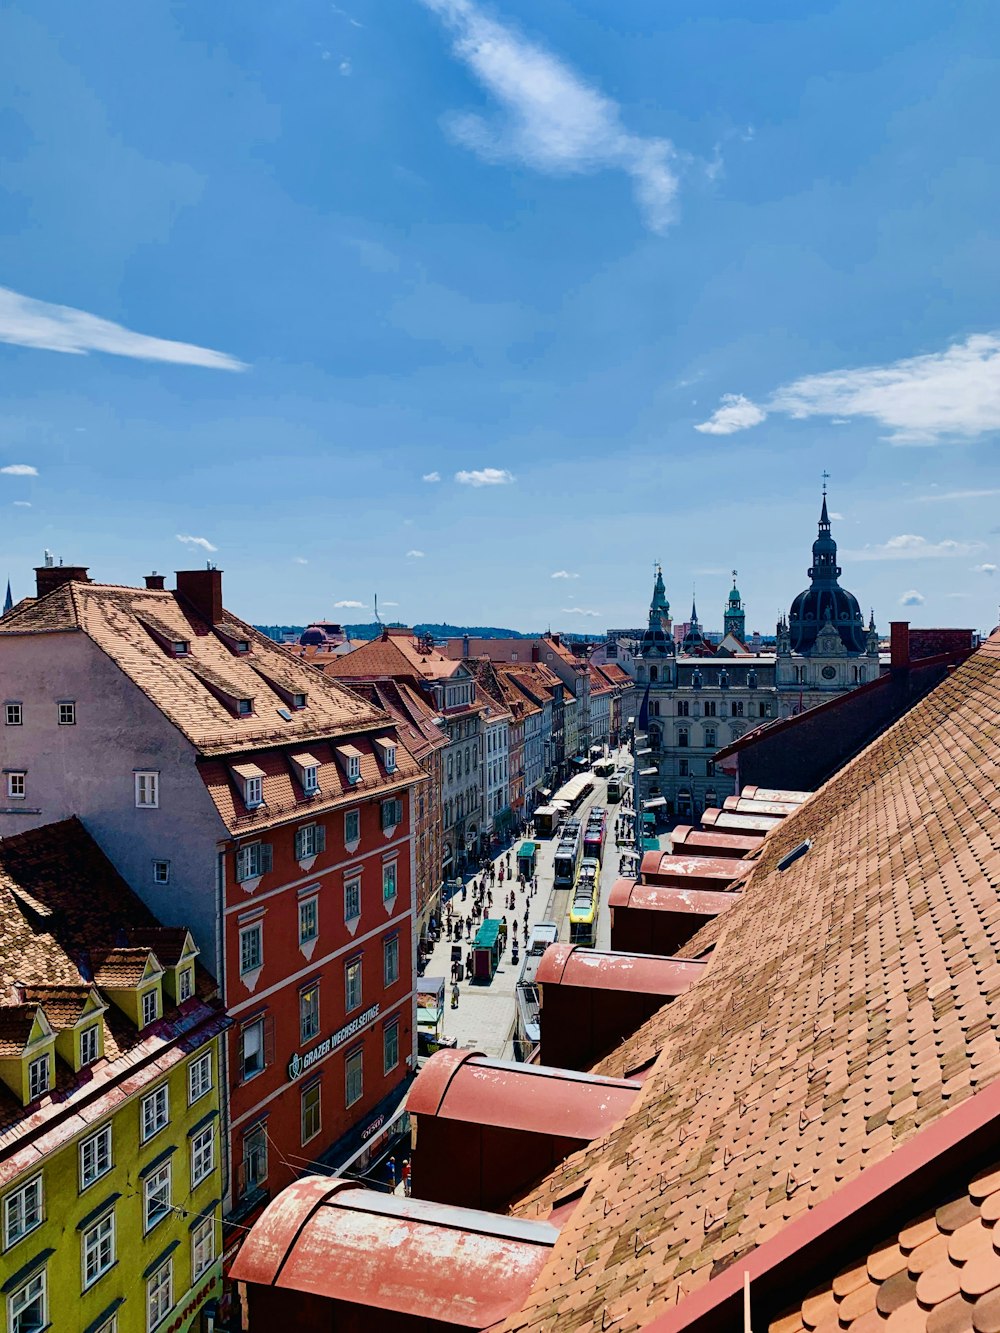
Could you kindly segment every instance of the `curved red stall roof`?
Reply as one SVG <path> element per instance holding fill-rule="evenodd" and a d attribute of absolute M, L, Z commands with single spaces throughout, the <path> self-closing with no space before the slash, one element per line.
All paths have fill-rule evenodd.
<path fill-rule="evenodd" d="M 421 1071 L 410 1090 L 406 1107 L 410 1114 L 439 1116 L 446 1119 L 590 1141 L 611 1129 L 628 1114 L 642 1085 L 625 1079 L 603 1077 L 566 1069 L 496 1060 L 476 1052 L 448 1050 L 436 1052 Z"/>
<path fill-rule="evenodd" d="M 355 1182 L 312 1175 L 296 1181 L 269 1204 L 244 1241 L 229 1273 L 235 1280 L 314 1294 L 359 1306 L 416 1315 L 464 1328 L 486 1328 L 522 1306 L 558 1235 L 555 1226 L 371 1191 Z"/>
<path fill-rule="evenodd" d="M 701 825 L 722 831 L 758 833 L 761 837 L 782 821 L 778 817 L 770 816 L 742 814 L 726 811 L 714 807 L 705 810 L 701 817 Z"/>
<path fill-rule="evenodd" d="M 742 797 L 759 800 L 791 802 L 800 805 L 814 793 L 808 791 L 766 788 L 757 786 L 745 786 L 740 793 Z"/>
<path fill-rule="evenodd" d="M 611 890 L 608 901 L 612 908 L 640 910 L 689 913 L 714 917 L 726 910 L 743 896 L 735 891 L 724 892 L 691 888 L 681 888 L 674 885 L 646 885 L 634 880 L 619 879 Z"/>
<path fill-rule="evenodd" d="M 670 836 L 672 848 L 691 855 L 722 855 L 751 854 L 760 847 L 760 837 L 752 834 L 727 833 L 695 828 L 688 826 L 678 826 L 672 830 Z"/>
<path fill-rule="evenodd" d="M 617 951 L 600 951 L 577 945 L 558 945 L 549 946 L 539 965 L 536 980 L 541 983 L 552 983 L 596 989 L 604 989 L 674 997 L 682 993 L 702 975 L 707 962 Z M 631 885 L 635 881 L 617 881 Z"/>
<path fill-rule="evenodd" d="M 730 796 L 724 800 L 724 809 L 731 812 L 740 813 L 773 815 L 784 817 L 798 810 L 800 803 L 775 800 L 768 800 L 743 796 Z"/>
<path fill-rule="evenodd" d="M 640 878 L 645 883 L 668 884 L 700 886 L 720 888 L 744 877 L 750 869 L 750 863 L 730 858 L 714 857 L 694 854 L 680 855 L 658 851 L 650 851 L 643 856 L 640 866 Z"/>

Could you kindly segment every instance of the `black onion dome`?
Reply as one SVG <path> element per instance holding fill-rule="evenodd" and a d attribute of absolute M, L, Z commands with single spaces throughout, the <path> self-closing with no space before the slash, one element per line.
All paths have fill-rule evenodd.
<path fill-rule="evenodd" d="M 847 652 L 861 655 L 867 651 L 867 639 L 863 617 L 857 598 L 838 584 L 841 569 L 837 563 L 837 547 L 832 535 L 826 499 L 824 494 L 817 538 L 812 547 L 813 562 L 808 571 L 812 586 L 796 595 L 788 615 L 791 652 L 806 654 L 811 650 L 821 629 L 827 620 L 836 628 Z"/>

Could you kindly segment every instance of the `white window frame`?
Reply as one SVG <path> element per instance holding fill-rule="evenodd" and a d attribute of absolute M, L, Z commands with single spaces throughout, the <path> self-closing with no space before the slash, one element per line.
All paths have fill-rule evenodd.
<path fill-rule="evenodd" d="M 362 1005 L 363 995 L 362 957 L 357 957 L 346 963 L 344 969 L 345 1001 L 345 1013 L 351 1013 Z"/>
<path fill-rule="evenodd" d="M 153 883 L 159 885 L 165 885 L 170 883 L 170 870 L 171 864 L 169 860 L 163 859 L 153 859 Z"/>
<path fill-rule="evenodd" d="M 5 726 L 22 726 L 24 713 L 23 704 L 18 701 L 12 701 L 5 703 L 4 708 Z"/>
<path fill-rule="evenodd" d="M 211 1091 L 213 1086 L 213 1065 L 212 1052 L 208 1051 L 188 1062 L 188 1105 L 190 1106 Z"/>
<path fill-rule="evenodd" d="M 314 765 L 305 765 L 302 770 L 302 784 L 304 793 L 310 795 L 319 793 L 318 766 Z"/>
<path fill-rule="evenodd" d="M 384 765 L 387 773 L 394 773 L 397 767 L 397 747 L 394 745 L 384 747 Z"/>
<path fill-rule="evenodd" d="M 135 795 L 135 808 L 148 809 L 159 808 L 159 770 L 138 770 L 134 772 Z"/>
<path fill-rule="evenodd" d="M 60 701 L 57 705 L 57 721 L 60 726 L 76 725 L 76 706 L 75 701 Z"/>
<path fill-rule="evenodd" d="M 263 935 L 262 922 L 258 921 L 240 929 L 239 933 L 240 947 L 240 972 L 241 978 L 252 972 L 258 972 L 262 969 L 264 960 L 263 949 Z M 252 938 L 257 940 L 254 956 L 254 960 L 247 965 L 246 961 L 248 956 L 246 945 Z"/>
<path fill-rule="evenodd" d="M 193 1281 L 198 1281 L 214 1262 L 216 1255 L 216 1221 L 214 1215 L 205 1218 L 195 1226 L 191 1236 L 191 1268 Z"/>
<path fill-rule="evenodd" d="M 214 1172 L 216 1165 L 216 1156 L 215 1147 L 216 1141 L 214 1121 L 192 1138 L 190 1151 L 191 1159 L 191 1186 L 192 1190 L 201 1184 Z"/>
<path fill-rule="evenodd" d="M 8 799 L 21 800 L 26 799 L 26 770 L 18 770 L 16 771 L 8 771 L 6 775 L 7 781 L 6 786 Z"/>
<path fill-rule="evenodd" d="M 397 935 L 383 941 L 383 960 L 384 986 L 389 987 L 399 980 L 399 939 Z M 393 967 L 390 969 L 390 960 L 392 960 Z"/>
<path fill-rule="evenodd" d="M 359 1047 L 345 1056 L 345 1104 L 347 1108 L 353 1105 L 364 1096 L 364 1076 L 363 1047 Z M 352 1096 L 352 1080 L 356 1085 L 355 1095 Z"/>
<path fill-rule="evenodd" d="M 85 1292 L 116 1264 L 116 1234 L 114 1209 L 112 1208 L 92 1226 L 82 1233 L 81 1244 L 82 1287 Z M 95 1260 L 93 1272 L 90 1271 L 91 1260 Z"/>
<path fill-rule="evenodd" d="M 178 971 L 178 1002 L 182 1003 L 191 998 L 194 992 L 194 978 L 193 974 L 194 970 L 192 965 L 188 965 Z"/>
<path fill-rule="evenodd" d="M 47 1272 L 44 1267 L 29 1278 L 8 1297 L 8 1328 L 11 1333 L 33 1333 L 49 1326 L 47 1284 Z M 40 1298 L 40 1319 L 30 1323 L 22 1322 L 23 1314 Z M 18 1300 L 27 1295 L 28 1299 Z"/>
<path fill-rule="evenodd" d="M 94 1063 L 100 1057 L 100 1042 L 99 1021 L 80 1030 L 80 1062 L 81 1068 Z"/>
<path fill-rule="evenodd" d="M 173 1257 L 171 1256 L 151 1275 L 146 1284 L 146 1309 L 147 1333 L 151 1333 L 163 1323 L 173 1310 Z"/>
<path fill-rule="evenodd" d="M 110 1122 L 81 1142 L 79 1150 L 80 1190 L 84 1191 L 112 1170 L 114 1164 L 113 1153 L 112 1127 Z M 87 1156 L 91 1156 L 98 1169 L 88 1176 L 87 1167 Z"/>
<path fill-rule="evenodd" d="M 142 1028 L 146 1027 L 157 1020 L 160 1015 L 159 986 L 154 986 L 141 994 L 141 1006 Z"/>
<path fill-rule="evenodd" d="M 142 1098 L 140 1104 L 140 1141 L 145 1144 L 169 1124 L 169 1086 L 164 1083 Z"/>
<path fill-rule="evenodd" d="M 361 915 L 361 886 L 362 882 L 361 875 L 357 874 L 346 878 L 344 886 L 344 904 L 345 922 L 357 921 Z M 353 910 L 356 901 L 357 911 Z"/>
<path fill-rule="evenodd" d="M 295 850 L 297 859 L 302 860 L 318 855 L 322 837 L 320 833 L 320 826 L 316 822 L 298 827 L 295 834 Z"/>
<path fill-rule="evenodd" d="M 172 1194 L 172 1182 L 171 1161 L 168 1160 L 146 1177 L 143 1183 L 143 1221 L 144 1235 L 148 1234 L 171 1212 Z M 160 1211 L 153 1212 L 151 1205 L 157 1206 Z"/>
<path fill-rule="evenodd" d="M 3 1202 L 3 1247 L 8 1249 L 41 1225 L 44 1220 L 44 1196 L 43 1177 L 41 1172 L 5 1196 Z"/>
<path fill-rule="evenodd" d="M 249 809 L 254 809 L 263 806 L 262 778 L 257 776 L 244 779 L 244 804 Z"/>
<path fill-rule="evenodd" d="M 240 1035 L 240 1068 L 241 1082 L 246 1082 L 262 1073 L 266 1067 L 266 1034 L 265 1017 L 261 1016 L 244 1026 Z M 259 1065 L 248 1074 L 246 1071 L 245 1046 L 247 1035 L 255 1029 L 259 1030 L 260 1037 L 259 1048 Z"/>
<path fill-rule="evenodd" d="M 299 900 L 298 909 L 299 946 L 310 943 L 318 938 L 318 928 L 319 898 L 316 894 Z M 311 925 L 311 929 L 307 928 Z"/>
<path fill-rule="evenodd" d="M 47 1052 L 28 1062 L 28 1088 L 29 1102 L 33 1102 L 50 1091 L 52 1086 L 52 1058 L 51 1053 Z"/>

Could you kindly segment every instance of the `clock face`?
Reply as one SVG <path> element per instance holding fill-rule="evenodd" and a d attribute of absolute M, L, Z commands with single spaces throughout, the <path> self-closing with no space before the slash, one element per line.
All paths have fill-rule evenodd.
<path fill-rule="evenodd" d="M 829 680 L 833 680 L 836 676 L 836 670 L 831 664 L 823 667 L 821 673 L 824 679 Z"/>

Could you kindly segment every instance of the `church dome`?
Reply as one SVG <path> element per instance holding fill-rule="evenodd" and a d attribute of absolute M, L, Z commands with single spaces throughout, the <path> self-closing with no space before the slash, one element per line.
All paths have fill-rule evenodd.
<path fill-rule="evenodd" d="M 788 624 L 791 652 L 805 654 L 810 652 L 820 631 L 828 620 L 837 631 L 847 653 L 864 654 L 867 649 L 865 625 L 859 604 L 854 595 L 839 586 L 840 568 L 837 564 L 837 546 L 833 537 L 824 494 L 817 538 L 813 545 L 813 563 L 808 571 L 811 586 L 797 595 L 791 606 Z"/>

